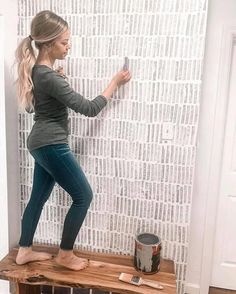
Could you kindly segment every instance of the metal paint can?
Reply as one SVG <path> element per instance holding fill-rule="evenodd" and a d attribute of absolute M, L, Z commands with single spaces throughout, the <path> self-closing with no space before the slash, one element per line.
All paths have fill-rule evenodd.
<path fill-rule="evenodd" d="M 161 243 L 160 239 L 157 235 L 150 233 L 139 233 L 136 237 L 135 241 L 135 245 L 134 264 L 135 268 L 145 274 L 153 274 L 159 271 L 160 269 L 160 261 Z"/>

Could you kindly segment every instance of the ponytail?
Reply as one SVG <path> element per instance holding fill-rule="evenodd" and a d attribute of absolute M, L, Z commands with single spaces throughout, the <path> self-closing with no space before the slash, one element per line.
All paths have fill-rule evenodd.
<path fill-rule="evenodd" d="M 32 69 L 36 61 L 34 50 L 32 46 L 32 40 L 34 40 L 36 49 L 40 50 L 44 44 L 49 44 L 53 42 L 61 33 L 68 29 L 68 25 L 66 21 L 51 11 L 47 10 L 38 13 L 33 19 L 31 23 L 31 35 L 23 39 L 17 48 L 15 53 L 16 59 L 18 77 L 16 81 L 17 86 L 17 90 L 19 103 L 21 107 L 29 112 L 34 112 L 34 106 L 33 89 L 34 87 L 32 79 Z"/>
<path fill-rule="evenodd" d="M 17 67 L 17 71 L 18 77 L 16 81 L 17 88 L 17 92 L 20 108 L 27 110 L 29 112 L 33 112 L 34 110 L 33 87 L 33 83 L 31 75 L 32 75 L 32 69 L 35 63 L 36 59 L 33 47 L 32 46 L 32 37 L 28 36 L 21 41 L 16 50 L 15 54 Z"/>

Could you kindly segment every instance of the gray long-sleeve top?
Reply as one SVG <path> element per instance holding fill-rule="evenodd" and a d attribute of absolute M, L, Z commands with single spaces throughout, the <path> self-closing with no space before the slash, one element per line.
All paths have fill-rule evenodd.
<path fill-rule="evenodd" d="M 52 69 L 45 65 L 34 65 L 32 72 L 32 78 L 34 86 L 33 94 L 34 93 L 35 112 L 34 119 L 35 122 L 31 131 L 27 139 L 27 146 L 29 151 L 48 145 L 55 144 L 68 143 L 68 107 L 86 116 L 91 117 L 95 116 L 104 108 L 107 103 L 107 99 L 101 95 L 98 96 L 92 100 L 85 99 L 83 96 L 73 90 L 65 79 Z"/>

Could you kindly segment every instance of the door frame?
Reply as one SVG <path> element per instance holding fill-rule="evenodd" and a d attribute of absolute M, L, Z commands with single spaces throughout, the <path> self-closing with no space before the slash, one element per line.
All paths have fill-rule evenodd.
<path fill-rule="evenodd" d="M 211 157 L 209 162 L 208 171 L 209 171 L 208 176 L 204 181 L 207 186 L 207 191 L 205 195 L 206 206 L 204 225 L 203 241 L 201 261 L 200 278 L 200 293 L 208 293 L 209 286 L 211 286 L 211 276 L 213 268 L 213 252 L 215 236 L 219 197 L 219 190 L 223 153 L 224 143 L 225 127 L 227 116 L 228 97 L 230 81 L 230 73 L 233 50 L 232 49 L 236 41 L 236 23 L 234 24 L 227 24 L 223 27 L 220 45 L 220 55 L 219 66 L 217 76 L 217 89 L 214 108 L 213 129 L 209 128 L 208 129 L 209 134 L 212 134 L 208 142 L 204 142 L 205 144 L 211 142 Z M 208 98 L 203 95 L 203 99 Z M 205 147 L 203 143 L 202 150 Z"/>

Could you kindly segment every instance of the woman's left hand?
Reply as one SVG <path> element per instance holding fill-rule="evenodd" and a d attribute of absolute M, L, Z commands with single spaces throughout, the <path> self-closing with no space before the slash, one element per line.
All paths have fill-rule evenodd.
<path fill-rule="evenodd" d="M 62 66 L 59 66 L 55 71 L 64 78 L 66 78 L 66 75 L 64 74 L 64 70 Z"/>

